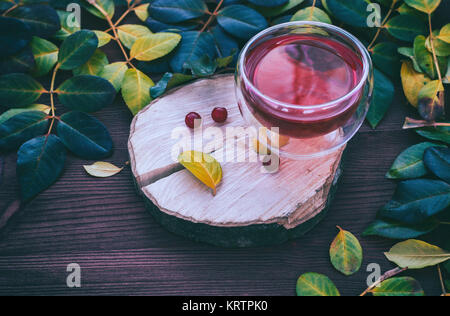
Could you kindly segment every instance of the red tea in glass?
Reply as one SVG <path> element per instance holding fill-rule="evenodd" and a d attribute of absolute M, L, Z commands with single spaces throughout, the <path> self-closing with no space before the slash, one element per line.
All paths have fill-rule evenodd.
<path fill-rule="evenodd" d="M 350 34 L 334 26 L 313 22 L 293 22 L 274 27 L 256 36 L 244 49 L 241 55 L 237 75 L 237 94 L 239 106 L 244 117 L 249 123 L 256 124 L 269 128 L 278 127 L 280 134 L 297 139 L 309 139 L 331 134 L 342 134 L 341 139 L 326 145 L 328 147 L 336 147 L 346 142 L 359 128 L 367 112 L 371 91 L 371 64 L 369 54 L 361 43 Z"/>

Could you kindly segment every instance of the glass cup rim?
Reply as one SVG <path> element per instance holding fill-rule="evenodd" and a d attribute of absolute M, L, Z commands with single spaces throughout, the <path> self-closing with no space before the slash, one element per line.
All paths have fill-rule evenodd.
<path fill-rule="evenodd" d="M 360 40 L 350 33 L 339 27 L 325 23 L 313 21 L 294 21 L 273 26 L 264 30 L 252 37 L 244 47 L 239 58 L 239 66 L 241 70 L 240 74 L 247 86 L 260 97 L 269 101 L 274 104 L 278 105 L 285 108 L 300 109 L 318 109 L 339 104 L 358 92 L 365 85 L 370 73 L 371 63 L 370 56 L 367 50 Z M 339 98 L 322 104 L 304 105 L 291 104 L 277 100 L 266 95 L 257 88 L 254 85 L 247 76 L 245 65 L 245 59 L 252 44 L 272 31 L 286 27 L 290 27 L 295 26 L 301 27 L 304 26 L 314 26 L 337 33 L 346 38 L 356 45 L 362 56 L 363 68 L 363 74 L 358 83 L 351 91 Z"/>

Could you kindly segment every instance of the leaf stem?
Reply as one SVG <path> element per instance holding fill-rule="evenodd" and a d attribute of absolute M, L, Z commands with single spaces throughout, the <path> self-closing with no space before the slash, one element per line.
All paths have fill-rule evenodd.
<path fill-rule="evenodd" d="M 120 48 L 126 60 L 126 63 L 130 65 L 131 67 L 135 69 L 135 66 L 131 63 L 131 59 L 130 59 L 121 42 L 120 41 L 115 24 L 112 21 L 108 14 L 102 7 L 97 4 L 95 0 L 89 0 L 89 3 L 93 5 L 99 12 L 101 12 L 107 21 L 114 35 L 114 39 Z"/>
<path fill-rule="evenodd" d="M 409 268 L 400 268 L 398 267 L 396 268 L 385 273 L 385 274 L 381 276 L 379 280 L 377 281 L 363 292 L 360 296 L 364 296 L 370 292 L 371 292 L 384 281 L 393 277 L 407 270 Z"/>
<path fill-rule="evenodd" d="M 217 6 L 214 11 L 210 16 L 207 21 L 204 25 L 200 31 L 200 33 L 203 33 L 207 28 L 213 21 L 216 18 L 217 14 L 221 7 L 224 1 L 225 0 L 221 0 Z"/>
<path fill-rule="evenodd" d="M 50 89 L 49 93 L 50 93 L 51 113 L 52 120 L 48 131 L 46 135 L 47 136 L 49 136 L 51 134 L 54 124 L 56 116 L 55 113 L 54 94 L 54 87 L 55 83 L 56 75 L 60 67 L 60 66 L 59 62 L 55 67 L 53 71 Z"/>
<path fill-rule="evenodd" d="M 430 45 L 431 45 L 434 62 L 437 70 L 438 77 L 442 85 L 443 80 L 439 65 L 435 49 L 434 44 L 434 38 L 432 28 L 432 24 L 431 13 L 429 13 L 428 16 L 429 27 L 430 35 Z"/>
<path fill-rule="evenodd" d="M 2 15 L 3 16 L 7 16 L 7 14 L 8 14 L 12 11 L 19 7 L 19 4 L 16 4 L 14 5 L 5 11 Z"/>
<path fill-rule="evenodd" d="M 393 13 L 395 5 L 397 1 L 398 0 L 393 0 L 392 4 L 387 14 L 383 20 L 381 24 L 378 28 L 377 32 L 372 41 L 369 45 L 368 48 L 369 51 L 371 51 L 372 47 L 375 43 L 381 33 L 381 31 L 384 26 L 391 15 Z"/>
<path fill-rule="evenodd" d="M 441 286 L 442 288 L 442 293 L 443 291 L 442 295 L 445 296 L 447 295 L 446 289 L 444 283 L 442 274 L 441 269 L 439 264 L 438 263 L 437 268 L 439 277 Z"/>
<path fill-rule="evenodd" d="M 431 122 L 423 120 L 417 120 L 407 117 L 404 122 L 403 129 L 413 129 L 425 127 L 450 127 L 450 123 L 446 122 Z"/>

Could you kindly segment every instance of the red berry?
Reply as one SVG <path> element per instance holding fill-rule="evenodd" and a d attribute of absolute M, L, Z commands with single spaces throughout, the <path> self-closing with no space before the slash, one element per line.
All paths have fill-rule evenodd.
<path fill-rule="evenodd" d="M 220 107 L 216 107 L 212 112 L 212 117 L 214 121 L 218 123 L 222 123 L 226 121 L 228 117 L 228 112 L 226 108 Z"/>
<path fill-rule="evenodd" d="M 192 129 L 196 128 L 195 127 L 195 120 L 201 120 L 201 116 L 197 113 L 196 112 L 192 112 L 187 114 L 185 120 L 186 126 Z"/>

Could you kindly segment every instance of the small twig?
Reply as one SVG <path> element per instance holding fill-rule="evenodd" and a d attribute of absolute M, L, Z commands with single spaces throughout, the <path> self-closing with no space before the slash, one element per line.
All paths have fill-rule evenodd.
<path fill-rule="evenodd" d="M 54 68 L 52 77 L 50 89 L 49 93 L 50 93 L 51 113 L 52 120 L 48 131 L 46 135 L 47 136 L 49 136 L 51 134 L 54 124 L 56 116 L 55 112 L 54 95 L 55 92 L 54 89 L 56 77 L 56 75 L 60 67 L 60 66 L 59 62 Z"/>
<path fill-rule="evenodd" d="M 394 269 L 387 272 L 383 275 L 382 275 L 378 281 L 377 281 L 362 293 L 360 296 L 364 296 L 370 292 L 371 292 L 384 281 L 393 277 L 407 270 L 409 268 L 398 268 L 398 267 Z"/>
<path fill-rule="evenodd" d="M 200 33 L 203 33 L 207 28 L 213 21 L 216 16 L 217 16 L 218 12 L 224 1 L 225 0 L 221 0 L 214 11 L 210 16 L 209 18 L 200 31 Z"/>
<path fill-rule="evenodd" d="M 404 122 L 403 129 L 413 129 L 425 127 L 450 127 L 450 123 L 444 122 L 431 122 L 423 120 L 417 120 L 407 117 Z"/>
<path fill-rule="evenodd" d="M 441 270 L 439 263 L 437 266 L 438 272 L 439 277 L 442 289 L 443 294 L 442 295 L 442 296 L 446 296 L 447 294 L 443 278 Z"/>
<path fill-rule="evenodd" d="M 381 33 L 381 31 L 384 26 L 391 15 L 393 13 L 395 5 L 397 1 L 398 0 L 393 0 L 392 4 L 387 14 L 383 20 L 380 26 L 377 31 L 377 32 L 372 41 L 369 45 L 368 48 L 369 51 L 371 51 L 372 47 L 375 43 Z"/>
<path fill-rule="evenodd" d="M 131 59 L 130 59 L 121 42 L 118 35 L 116 26 L 114 24 L 108 14 L 102 7 L 97 4 L 95 0 L 88 0 L 88 2 L 92 5 L 100 12 L 101 12 L 107 21 L 110 27 L 113 32 L 114 36 L 113 38 L 120 48 L 126 60 L 127 64 L 128 64 L 133 68 L 135 69 L 135 66 L 131 63 Z"/>
<path fill-rule="evenodd" d="M 1 15 L 6 16 L 7 16 L 7 14 L 19 7 L 19 4 L 16 4 L 14 5 L 8 9 Z"/>

